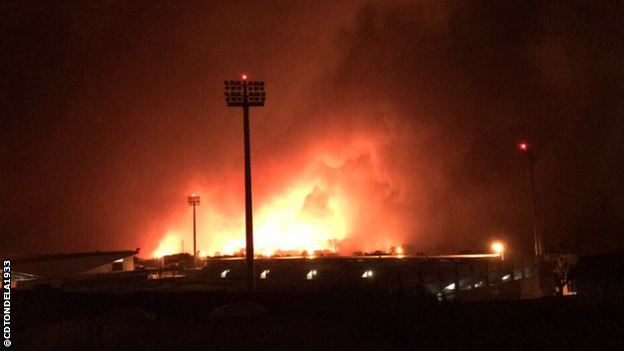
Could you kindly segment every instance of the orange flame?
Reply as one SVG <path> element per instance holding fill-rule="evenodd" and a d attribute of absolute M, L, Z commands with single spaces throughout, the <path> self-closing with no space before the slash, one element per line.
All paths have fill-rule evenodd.
<path fill-rule="evenodd" d="M 331 197 L 317 186 L 312 188 L 302 185 L 292 189 L 285 194 L 275 198 L 269 203 L 261 208 L 254 217 L 254 246 L 256 255 L 270 256 L 278 252 L 295 252 L 300 253 L 304 250 L 311 253 L 317 250 L 326 250 L 337 251 L 337 243 L 348 235 L 349 226 L 349 216 L 347 203 L 339 198 Z M 198 245 L 198 250 L 211 254 L 218 253 L 230 255 L 238 253 L 245 248 L 245 236 L 244 223 L 240 223 L 236 228 L 222 226 L 227 220 L 216 213 L 209 213 L 206 220 L 208 228 L 198 227 L 198 243 L 200 235 L 207 236 L 207 240 L 201 240 L 203 245 Z M 182 236 L 180 232 L 169 231 L 154 252 L 154 256 L 160 257 L 178 252 Z M 221 224 L 221 230 L 214 230 Z"/>
<path fill-rule="evenodd" d="M 379 212 L 383 210 L 387 182 L 375 166 L 374 144 L 366 141 L 353 142 L 351 150 L 339 149 L 342 154 L 317 152 L 313 166 L 303 170 L 296 183 L 289 185 L 280 193 L 267 200 L 254 202 L 254 248 L 257 255 L 268 256 L 285 252 L 292 255 L 298 255 L 305 251 L 310 255 L 319 250 L 338 252 L 342 241 L 350 240 L 347 246 L 360 245 L 359 250 L 382 248 L 386 244 L 390 245 L 397 231 L 390 218 Z M 244 211 L 233 217 L 222 212 L 224 208 L 213 205 L 219 203 L 214 192 L 193 188 L 202 198 L 202 205 L 197 208 L 197 249 L 209 255 L 228 255 L 244 253 L 245 247 Z M 187 213 L 179 218 L 177 229 L 168 230 L 154 252 L 155 257 L 177 252 L 182 238 L 186 238 L 186 242 L 192 242 L 192 231 L 190 218 Z M 369 231 L 368 241 L 352 240 L 355 231 Z M 369 225 L 376 220 L 372 214 L 382 219 L 377 226 Z"/>

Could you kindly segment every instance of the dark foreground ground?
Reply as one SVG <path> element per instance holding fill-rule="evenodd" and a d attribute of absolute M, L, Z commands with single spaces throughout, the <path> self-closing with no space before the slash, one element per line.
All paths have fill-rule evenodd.
<path fill-rule="evenodd" d="M 147 292 L 119 294 L 67 293 L 53 290 L 16 291 L 13 296 L 13 348 L 21 350 L 331 350 L 445 350 L 449 349 L 526 350 L 615 350 L 624 347 L 624 304 L 588 304 L 570 298 L 517 301 L 494 301 L 475 303 L 443 303 L 409 296 L 372 293 L 259 293 L 252 297 L 242 293 L 214 292 Z M 250 300 L 269 308 L 268 316 L 261 316 L 213 320 L 211 333 L 210 311 L 231 302 Z M 150 312 L 145 319 L 136 309 Z"/>

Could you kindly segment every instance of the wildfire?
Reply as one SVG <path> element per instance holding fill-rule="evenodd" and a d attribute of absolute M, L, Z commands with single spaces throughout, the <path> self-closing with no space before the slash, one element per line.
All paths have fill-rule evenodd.
<path fill-rule="evenodd" d="M 293 188 L 285 194 L 274 198 L 270 203 L 260 208 L 254 216 L 254 245 L 256 254 L 262 256 L 271 256 L 278 252 L 285 252 L 300 253 L 304 251 L 311 253 L 317 250 L 330 250 L 336 252 L 338 244 L 348 233 L 348 221 L 350 217 L 346 202 L 318 186 L 308 186 L 302 185 Z M 198 228 L 198 232 L 204 232 L 209 239 L 203 247 L 198 245 L 201 252 L 231 255 L 244 252 L 245 244 L 245 233 L 243 219 L 239 220 L 240 224 L 235 228 L 222 228 L 218 229 L 210 226 L 226 221 L 222 218 L 216 221 L 207 220 L 207 227 Z M 154 253 L 155 257 L 160 257 L 178 252 L 182 236 L 177 232 L 170 231 L 163 239 Z M 208 218 L 219 217 L 218 213 L 214 213 Z"/>
<path fill-rule="evenodd" d="M 269 257 L 276 254 L 301 255 L 304 250 L 311 259 L 319 251 L 339 252 L 342 246 L 346 253 L 384 248 L 397 241 L 397 228 L 392 219 L 393 215 L 383 201 L 394 196 L 383 174 L 376 167 L 374 145 L 369 142 L 355 142 L 351 150 L 330 147 L 340 152 L 329 153 L 316 150 L 312 154 L 310 164 L 287 178 L 299 180 L 284 185 L 280 192 L 275 193 L 272 197 L 254 201 L 254 249 L 256 255 Z M 233 215 L 231 208 L 223 208 L 223 188 L 216 187 L 219 191 L 197 187 L 191 189 L 202 196 L 202 206 L 197 207 L 197 250 L 210 256 L 243 254 L 245 249 L 245 220 L 243 207 Z M 187 212 L 181 212 L 174 219 L 155 252 L 155 257 L 178 252 L 182 238 L 190 243 L 192 239 L 192 222 Z"/>
<path fill-rule="evenodd" d="M 160 243 L 158 247 L 154 252 L 154 256 L 159 258 L 168 255 L 180 252 L 179 251 L 181 241 L 175 233 L 168 232 L 165 237 Z"/>
<path fill-rule="evenodd" d="M 255 234 L 257 238 L 255 245 L 261 249 L 272 251 L 287 251 L 298 250 L 312 252 L 316 250 L 330 249 L 331 240 L 339 240 L 345 237 L 347 233 L 346 217 L 348 217 L 344 204 L 338 199 L 331 198 L 319 188 L 298 187 L 285 196 L 277 199 L 268 206 L 264 207 L 259 214 L 259 222 Z"/>

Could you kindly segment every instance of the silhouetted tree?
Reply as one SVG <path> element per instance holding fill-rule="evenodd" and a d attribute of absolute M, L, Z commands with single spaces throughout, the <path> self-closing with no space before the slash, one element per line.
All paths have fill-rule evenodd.
<path fill-rule="evenodd" d="M 578 263 L 579 259 L 576 255 L 568 253 L 566 254 L 561 254 L 557 257 L 556 264 L 554 268 L 554 272 L 556 288 L 556 292 L 557 296 L 562 296 L 564 287 L 568 282 L 569 275 L 574 266 Z"/>

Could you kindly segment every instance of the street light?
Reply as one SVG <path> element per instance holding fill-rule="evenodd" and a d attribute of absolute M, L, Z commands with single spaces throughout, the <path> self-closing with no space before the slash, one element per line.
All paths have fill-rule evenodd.
<path fill-rule="evenodd" d="M 494 242 L 492 245 L 492 250 L 500 256 L 502 261 L 504 261 L 505 258 L 504 255 L 505 248 L 503 244 L 499 242 Z"/>
<path fill-rule="evenodd" d="M 195 207 L 200 205 L 200 197 L 194 193 L 190 195 L 192 196 L 188 196 L 188 204 L 193 207 L 193 268 L 196 269 L 196 260 L 197 262 L 196 256 L 197 252 L 196 245 L 196 212 Z"/>
<path fill-rule="evenodd" d="M 519 144 L 519 148 L 522 152 L 526 153 L 529 164 L 530 180 L 531 193 L 532 203 L 532 207 L 533 225 L 534 237 L 535 255 L 538 256 L 543 254 L 543 245 L 541 237 L 539 231 L 537 217 L 536 198 L 535 179 L 533 165 L 535 159 L 532 154 L 528 144 L 523 142 Z"/>
<path fill-rule="evenodd" d="M 251 183 L 250 142 L 249 129 L 249 107 L 263 107 L 265 103 L 266 97 L 264 82 L 260 81 L 248 81 L 248 76 L 242 73 L 241 80 L 234 80 L 224 81 L 225 91 L 225 99 L 228 107 L 242 107 L 243 111 L 244 133 L 245 169 L 245 192 L 246 214 L 246 249 L 247 271 L 247 282 L 248 288 L 252 293 L 255 289 L 255 278 L 253 261 L 254 257 L 253 232 L 252 200 Z"/>

